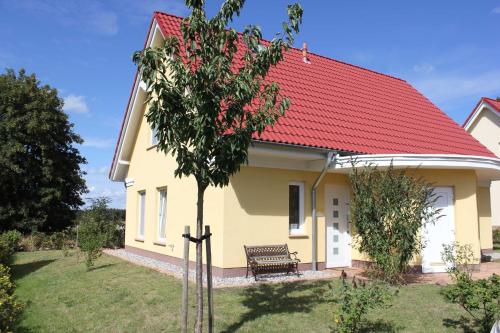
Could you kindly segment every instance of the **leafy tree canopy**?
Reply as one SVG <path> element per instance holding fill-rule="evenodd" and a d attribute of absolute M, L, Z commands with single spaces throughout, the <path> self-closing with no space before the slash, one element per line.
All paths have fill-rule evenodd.
<path fill-rule="evenodd" d="M 57 90 L 47 85 L 42 86 L 34 74 L 28 76 L 23 69 L 17 74 L 12 70 L 7 70 L 5 74 L 0 75 L 0 189 L 0 230 L 15 229 L 26 232 L 36 228 L 41 231 L 52 231 L 61 230 L 73 222 L 75 209 L 82 205 L 81 194 L 87 191 L 80 164 L 87 163 L 74 145 L 82 143 L 82 139 L 73 131 L 73 125 L 68 121 L 68 117 L 63 111 L 63 101 L 57 96 Z"/>
<path fill-rule="evenodd" d="M 241 35 L 226 26 L 238 15 L 244 4 L 243 0 L 227 0 L 214 18 L 206 18 L 203 0 L 187 0 L 186 4 L 193 10 L 181 23 L 182 41 L 174 36 L 168 36 L 163 47 L 146 49 L 135 54 L 134 59 L 142 71 L 142 78 L 147 84 L 150 94 L 147 120 L 157 131 L 158 149 L 175 155 L 179 167 L 175 172 L 177 176 L 194 175 L 203 188 L 209 185 L 222 186 L 227 185 L 230 176 L 239 170 L 239 166 L 247 160 L 247 151 L 254 133 L 260 134 L 268 125 L 273 125 L 289 106 L 291 101 L 279 95 L 278 83 L 264 81 L 269 69 L 283 59 L 283 52 L 293 44 L 293 32 L 298 32 L 303 10 L 298 4 L 288 6 L 289 21 L 283 23 L 283 33 L 277 35 L 270 43 L 263 43 L 261 29 L 257 26 L 248 26 Z"/>

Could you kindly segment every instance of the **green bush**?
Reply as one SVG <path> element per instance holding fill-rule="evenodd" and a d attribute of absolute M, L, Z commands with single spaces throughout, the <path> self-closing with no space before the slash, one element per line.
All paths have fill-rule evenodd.
<path fill-rule="evenodd" d="M 101 255 L 102 248 L 112 241 L 114 228 L 108 207 L 109 200 L 105 198 L 101 198 L 93 200 L 91 206 L 79 216 L 78 225 L 78 244 L 81 250 L 85 255 L 87 269 L 90 269 L 94 265 L 94 261 Z"/>
<path fill-rule="evenodd" d="M 114 221 L 110 221 L 102 226 L 106 235 L 106 241 L 103 247 L 110 248 L 124 248 L 125 230 L 125 220 L 116 220 Z"/>
<path fill-rule="evenodd" d="M 385 308 L 390 306 L 393 295 L 388 285 L 383 282 L 376 282 L 370 283 L 358 280 L 354 277 L 351 282 L 347 281 L 346 276 L 341 277 L 342 282 L 340 289 L 335 294 L 334 302 L 336 305 L 334 312 L 334 331 L 341 333 L 354 333 L 366 329 L 364 319 L 369 311 L 376 308 Z"/>
<path fill-rule="evenodd" d="M 500 229 L 497 229 L 493 231 L 493 242 L 499 245 L 500 245 Z"/>
<path fill-rule="evenodd" d="M 15 286 L 12 282 L 10 278 L 10 271 L 8 267 L 0 264 L 0 332 L 11 332 L 14 330 L 16 322 L 18 321 L 19 317 L 22 312 L 24 307 L 22 303 L 18 301 L 14 295 Z"/>
<path fill-rule="evenodd" d="M 106 242 L 107 235 L 103 233 L 101 225 L 97 222 L 93 220 L 83 220 L 79 226 L 79 234 L 78 243 L 81 250 L 85 255 L 85 262 L 88 270 L 94 265 L 94 261 L 100 256 L 102 252 L 102 248 Z"/>
<path fill-rule="evenodd" d="M 403 275 L 407 272 L 410 260 L 422 249 L 423 245 L 420 235 L 421 229 L 425 223 L 434 221 L 439 211 L 432 208 L 436 199 L 431 185 L 410 175 L 408 170 L 395 171 L 392 165 L 388 168 L 382 171 L 370 165 L 357 169 L 354 164 L 350 178 L 353 190 L 353 197 L 351 203 L 351 221 L 354 228 L 353 233 L 354 245 L 363 253 L 367 254 L 373 262 L 371 267 L 375 277 L 391 283 L 399 283 L 403 281 Z"/>
<path fill-rule="evenodd" d="M 45 250 L 60 250 L 67 249 L 75 247 L 75 237 L 72 232 L 69 228 L 68 230 L 60 232 L 56 232 L 49 234 L 38 232 L 34 232 L 29 235 L 24 236 L 21 240 L 20 245 L 21 250 L 30 252 L 34 251 Z"/>
<path fill-rule="evenodd" d="M 21 238 L 21 234 L 17 231 L 8 231 L 0 234 L 0 264 L 9 265 L 11 261 L 13 254 L 18 250 L 19 242 Z"/>
<path fill-rule="evenodd" d="M 496 321 L 500 319 L 500 277 L 495 274 L 486 279 L 482 279 L 474 281 L 472 278 L 472 265 L 475 260 L 471 245 L 461 245 L 456 243 L 444 247 L 442 254 L 443 261 L 447 264 L 447 271 L 452 278 L 455 284 L 449 285 L 443 290 L 443 294 L 448 301 L 452 303 L 457 304 L 468 313 L 479 328 L 479 332 L 488 333 Z"/>

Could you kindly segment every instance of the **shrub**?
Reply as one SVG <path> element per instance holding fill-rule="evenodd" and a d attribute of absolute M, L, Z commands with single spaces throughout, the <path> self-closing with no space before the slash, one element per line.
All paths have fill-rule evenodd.
<path fill-rule="evenodd" d="M 103 226 L 106 237 L 106 241 L 103 247 L 112 248 L 124 248 L 125 232 L 125 220 L 114 220 L 104 224 Z"/>
<path fill-rule="evenodd" d="M 111 235 L 111 223 L 111 219 L 108 207 L 109 200 L 105 198 L 102 198 L 93 200 L 90 208 L 80 215 L 78 223 L 78 244 L 80 248 L 85 255 L 85 262 L 88 270 L 94 265 L 94 261 L 101 255 L 101 249 L 110 241 Z"/>
<path fill-rule="evenodd" d="M 13 255 L 18 248 L 21 235 L 18 231 L 8 231 L 0 234 L 0 264 L 9 265 Z"/>
<path fill-rule="evenodd" d="M 351 203 L 351 221 L 355 230 L 354 242 L 361 252 L 367 254 L 373 262 L 371 266 L 376 277 L 391 283 L 397 283 L 402 282 L 403 276 L 408 270 L 410 260 L 422 249 L 423 245 L 420 235 L 420 231 L 424 224 L 434 220 L 439 211 L 432 208 L 436 198 L 431 185 L 422 180 L 408 175 L 408 170 L 395 171 L 392 165 L 385 170 L 379 170 L 375 167 L 370 165 L 360 169 L 354 167 L 350 177 L 353 189 L 353 199 Z"/>
<path fill-rule="evenodd" d="M 471 245 L 461 245 L 456 243 L 444 247 L 442 254 L 443 261 L 448 265 L 447 271 L 452 278 L 455 284 L 447 286 L 443 291 L 445 298 L 450 302 L 458 305 L 468 313 L 479 327 L 479 331 L 485 333 L 489 332 L 496 321 L 500 319 L 500 277 L 495 274 L 486 279 L 482 279 L 475 281 L 472 278 L 472 265 L 474 261 L 474 257 Z"/>
<path fill-rule="evenodd" d="M 85 262 L 88 270 L 94 265 L 94 261 L 101 255 L 101 251 L 106 241 L 107 234 L 103 233 L 101 225 L 97 221 L 91 220 L 84 220 L 80 223 L 79 228 L 79 234 L 78 243 L 80 248 L 85 255 Z"/>
<path fill-rule="evenodd" d="M 354 277 L 351 283 L 347 281 L 344 274 L 341 278 L 342 283 L 339 291 L 337 292 L 338 296 L 334 298 L 334 302 L 337 306 L 334 312 L 334 327 L 336 332 L 343 333 L 351 333 L 358 332 L 363 329 L 363 321 L 368 312 L 372 309 L 380 307 L 385 308 L 390 306 L 393 294 L 387 284 L 383 282 L 364 283 L 364 281 L 358 280 Z"/>
<path fill-rule="evenodd" d="M 56 232 L 49 234 L 39 232 L 35 232 L 22 238 L 20 244 L 20 249 L 29 252 L 43 250 L 61 250 L 65 249 L 74 248 L 75 244 L 74 237 L 71 230 L 70 229 L 60 232 Z"/>
<path fill-rule="evenodd" d="M 495 243 L 499 245 L 500 247 L 500 229 L 497 229 L 493 231 L 493 243 Z"/>
<path fill-rule="evenodd" d="M 22 312 L 24 306 L 17 299 L 14 295 L 15 285 L 11 282 L 10 277 L 10 272 L 9 268 L 3 265 L 0 265 L 0 332 L 12 332 L 19 317 Z"/>

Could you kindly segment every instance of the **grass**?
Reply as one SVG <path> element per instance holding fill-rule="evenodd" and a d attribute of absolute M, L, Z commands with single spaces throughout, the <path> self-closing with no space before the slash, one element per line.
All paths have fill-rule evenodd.
<path fill-rule="evenodd" d="M 78 261 L 77 256 L 63 257 L 60 250 L 17 254 L 12 269 L 13 277 L 17 285 L 17 295 L 27 306 L 20 324 L 20 332 L 178 332 L 181 285 L 178 280 L 149 269 L 136 266 L 116 258 L 104 255 L 97 261 L 95 269 L 87 272 L 83 260 Z M 333 305 L 327 301 L 332 292 L 327 281 L 274 284 L 260 284 L 254 287 L 219 289 L 214 290 L 216 332 L 330 332 Z M 412 285 L 401 288 L 390 309 L 371 312 L 366 330 L 370 332 L 464 332 L 460 327 L 465 321 L 460 317 L 466 314 L 456 306 L 445 302 L 440 294 L 440 287 L 435 285 Z M 194 324 L 194 285 L 190 287 L 190 325 Z"/>

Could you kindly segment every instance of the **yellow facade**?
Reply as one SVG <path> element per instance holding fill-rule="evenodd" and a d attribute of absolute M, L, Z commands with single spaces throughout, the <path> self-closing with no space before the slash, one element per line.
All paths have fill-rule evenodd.
<path fill-rule="evenodd" d="M 500 133 L 500 118 L 492 112 L 485 110 L 483 110 L 467 130 L 473 136 L 480 142 L 490 150 L 498 157 L 500 157 L 500 147 L 499 143 Z M 491 225 L 500 229 L 500 181 L 492 181 L 490 187 L 490 195 L 488 196 L 491 200 L 490 212 L 491 216 Z"/>
<path fill-rule="evenodd" d="M 222 268 L 246 267 L 243 245 L 288 244 L 291 251 L 298 251 L 302 263 L 310 263 L 312 259 L 311 220 L 311 188 L 319 173 L 312 172 L 244 166 L 225 188 L 210 188 L 206 190 L 204 216 L 206 225 L 210 225 L 213 233 L 213 265 Z M 151 144 L 151 131 L 144 117 L 140 126 L 131 158 L 127 178 L 133 180 L 133 185 L 127 187 L 126 245 L 136 248 L 170 256 L 176 258 L 182 258 L 184 225 L 190 225 L 193 235 L 195 231 L 196 211 L 196 184 L 193 178 L 175 178 L 173 173 L 176 164 L 174 158 L 157 151 Z M 437 186 L 451 186 L 454 191 L 454 201 L 456 240 L 463 244 L 471 244 L 479 259 L 481 247 L 486 248 L 491 240 L 484 238 L 480 243 L 480 236 L 484 235 L 478 226 L 483 230 L 489 223 L 481 203 L 478 215 L 478 197 L 486 194 L 484 190 L 477 188 L 475 172 L 470 170 L 438 170 L 420 169 L 416 173 Z M 303 235 L 290 235 L 288 223 L 288 183 L 298 181 L 304 182 L 304 205 L 305 221 Z M 335 173 L 326 173 L 317 191 L 318 231 L 318 262 L 325 262 L 325 242 L 324 189 L 326 185 L 339 184 L 348 185 L 348 178 L 345 174 Z M 166 239 L 165 244 L 158 244 L 158 188 L 167 188 Z M 141 190 L 146 192 L 145 227 L 144 240 L 138 240 L 138 194 Z M 351 259 L 366 260 L 354 248 Z M 190 259 L 194 261 L 194 247 L 190 253 Z"/>
<path fill-rule="evenodd" d="M 481 249 L 485 249 L 490 250 L 493 248 L 492 229 L 491 207 L 490 200 L 490 189 L 487 187 L 477 187 L 477 202 L 479 221 L 479 229 L 480 235 Z"/>

